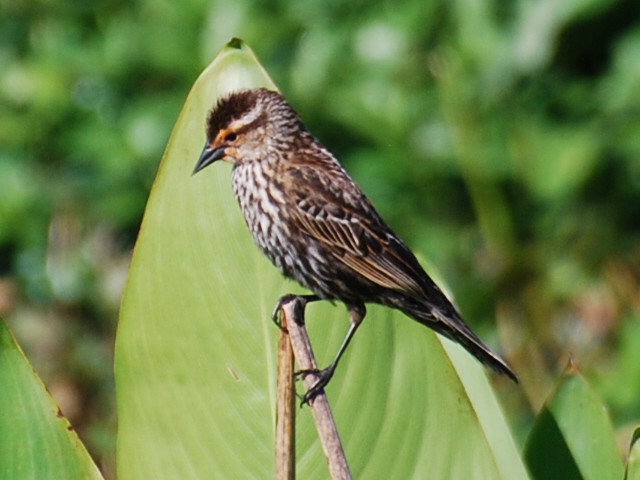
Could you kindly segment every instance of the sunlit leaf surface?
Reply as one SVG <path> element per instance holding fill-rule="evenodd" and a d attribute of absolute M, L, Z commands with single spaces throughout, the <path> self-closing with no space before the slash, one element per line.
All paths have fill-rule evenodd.
<path fill-rule="evenodd" d="M 48 393 L 4 322 L 0 318 L 0 478 L 9 480 L 54 479 L 103 479 L 72 427 Z"/>
<path fill-rule="evenodd" d="M 631 446 L 629 453 L 627 464 L 627 469 L 626 473 L 625 480 L 640 480 L 640 426 L 634 432 L 632 439 Z"/>
<path fill-rule="evenodd" d="M 556 389 L 539 414 L 527 444 L 526 459 L 531 473 L 534 478 L 542 480 L 568 480 L 573 479 L 596 480 L 613 480 L 624 478 L 623 466 L 616 446 L 614 432 L 607 414 L 601 401 L 581 375 L 570 366 Z"/>

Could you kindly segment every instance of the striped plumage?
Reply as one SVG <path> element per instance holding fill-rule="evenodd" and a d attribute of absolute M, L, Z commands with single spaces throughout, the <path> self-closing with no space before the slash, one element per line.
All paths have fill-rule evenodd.
<path fill-rule="evenodd" d="M 459 343 L 483 363 L 517 381 L 515 374 L 501 358 L 484 344 L 466 325 L 454 307 L 422 268 L 408 247 L 386 224 L 360 189 L 332 154 L 323 147 L 306 129 L 298 115 L 280 94 L 264 89 L 253 89 L 234 93 L 220 100 L 207 120 L 207 144 L 196 167 L 195 173 L 220 158 L 233 163 L 232 185 L 246 222 L 258 246 L 285 275 L 296 280 L 320 298 L 344 302 L 349 310 L 352 326 L 335 360 L 305 399 L 309 400 L 328 382 L 345 347 L 366 313 L 365 303 L 377 303 L 398 309 L 423 324 Z"/>

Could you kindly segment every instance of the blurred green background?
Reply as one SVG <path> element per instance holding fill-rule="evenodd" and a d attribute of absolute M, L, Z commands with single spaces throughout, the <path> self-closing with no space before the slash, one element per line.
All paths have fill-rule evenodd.
<path fill-rule="evenodd" d="M 519 441 L 523 443 L 536 413 L 571 356 L 608 406 L 622 445 L 627 445 L 631 427 L 640 422 L 640 4 L 635 0 L 551 0 L 502 2 L 485 0 L 341 1 L 96 0 L 83 2 L 0 0 L 0 315 L 7 318 L 34 365 L 108 477 L 114 478 L 115 413 L 112 356 L 119 298 L 148 192 L 173 123 L 195 77 L 233 35 L 247 42 L 310 128 L 343 162 L 388 221 L 444 277 L 469 324 L 504 353 L 523 380 L 520 388 L 496 379 L 502 402 Z"/>

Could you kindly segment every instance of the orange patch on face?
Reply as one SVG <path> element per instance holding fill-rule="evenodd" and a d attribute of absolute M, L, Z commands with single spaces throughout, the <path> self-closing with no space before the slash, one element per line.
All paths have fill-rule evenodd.
<path fill-rule="evenodd" d="M 236 163 L 239 156 L 237 149 L 234 147 L 228 147 L 226 148 L 225 149 L 225 155 L 222 160 L 231 163 Z"/>
<path fill-rule="evenodd" d="M 228 129 L 222 129 L 224 130 L 220 130 L 215 138 L 211 143 L 210 146 L 215 149 L 223 145 L 224 142 L 226 137 L 229 134 L 230 130 Z"/>

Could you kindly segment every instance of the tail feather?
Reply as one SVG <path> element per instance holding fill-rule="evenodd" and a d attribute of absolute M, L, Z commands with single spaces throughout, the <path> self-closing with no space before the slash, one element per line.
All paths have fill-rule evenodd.
<path fill-rule="evenodd" d="M 452 308 L 448 315 L 445 315 L 436 309 L 413 309 L 404 312 L 426 326 L 443 335 L 462 346 L 482 363 L 497 373 L 507 376 L 516 383 L 518 383 L 518 377 L 505 361 L 495 352 L 481 341 L 479 337 L 466 325 L 458 313 Z"/>

